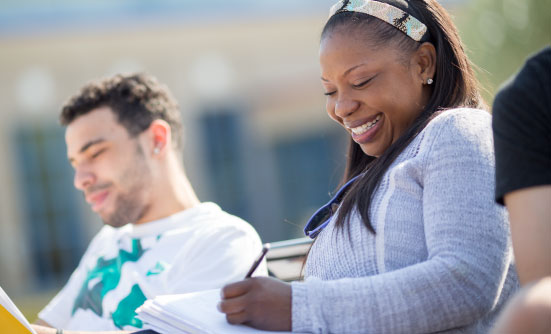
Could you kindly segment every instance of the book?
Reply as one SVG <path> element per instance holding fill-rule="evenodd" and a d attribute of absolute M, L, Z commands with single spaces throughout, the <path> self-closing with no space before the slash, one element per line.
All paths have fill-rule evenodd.
<path fill-rule="evenodd" d="M 19 334 L 36 334 L 26 319 L 16 306 L 0 286 L 0 322 L 2 330 L 2 333 Z"/>
<path fill-rule="evenodd" d="M 273 332 L 264 331 L 241 325 L 235 325 L 229 324 L 226 320 L 225 315 L 217 310 L 217 305 L 220 300 L 220 289 L 214 289 L 191 293 L 171 295 L 164 295 L 158 296 L 151 300 L 147 300 L 137 311 L 138 316 L 145 324 L 145 328 L 154 330 L 160 333 L 189 334 L 254 334 L 271 333 Z"/>

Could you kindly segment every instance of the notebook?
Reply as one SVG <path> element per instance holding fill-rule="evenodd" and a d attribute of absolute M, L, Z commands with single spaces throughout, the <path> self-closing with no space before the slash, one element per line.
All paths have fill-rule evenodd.
<path fill-rule="evenodd" d="M 227 322 L 224 314 L 218 311 L 216 306 L 220 300 L 220 289 L 212 289 L 193 293 L 173 295 L 166 295 L 158 296 L 151 300 L 147 300 L 137 311 L 138 316 L 145 324 L 144 328 L 155 330 L 160 333 L 189 334 L 249 334 L 273 333 L 273 332 L 258 330 L 242 325 L 232 325 Z M 276 332 L 279 333 L 291 333 L 289 332 Z"/>
<path fill-rule="evenodd" d="M 23 315 L 18 309 L 1 287 L 0 288 L 0 322 L 2 330 L 2 333 L 19 334 L 36 334 L 28 322 Z"/>

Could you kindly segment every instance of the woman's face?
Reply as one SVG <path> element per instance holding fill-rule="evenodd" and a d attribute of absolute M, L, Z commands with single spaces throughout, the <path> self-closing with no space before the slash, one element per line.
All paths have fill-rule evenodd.
<path fill-rule="evenodd" d="M 410 57 L 399 54 L 399 50 L 392 46 L 372 47 L 360 33 L 344 29 L 338 29 L 325 35 L 321 43 L 320 50 L 321 78 L 327 98 L 326 107 L 329 116 L 344 127 L 366 155 L 377 157 L 381 156 L 387 148 L 401 136 L 421 112 L 428 98 L 428 94 L 423 88 L 424 77 L 414 54 Z"/>

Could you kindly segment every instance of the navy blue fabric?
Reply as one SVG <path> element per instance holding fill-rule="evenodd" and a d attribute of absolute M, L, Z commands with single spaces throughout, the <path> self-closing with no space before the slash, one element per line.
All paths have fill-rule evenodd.
<path fill-rule="evenodd" d="M 313 239 L 320 233 L 322 229 L 326 227 L 330 221 L 331 216 L 335 213 L 333 209 L 333 204 L 340 204 L 340 202 L 344 196 L 346 190 L 359 176 L 364 174 L 359 174 L 351 179 L 337 191 L 337 192 L 329 202 L 315 212 L 309 220 L 304 228 L 305 235 Z"/>

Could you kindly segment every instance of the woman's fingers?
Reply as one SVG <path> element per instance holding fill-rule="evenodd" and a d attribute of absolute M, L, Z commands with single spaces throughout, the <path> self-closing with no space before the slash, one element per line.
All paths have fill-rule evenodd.
<path fill-rule="evenodd" d="M 250 288 L 250 279 L 247 279 L 242 281 L 229 284 L 225 286 L 221 289 L 221 298 L 224 299 L 228 299 L 237 297 L 245 294 Z"/>
<path fill-rule="evenodd" d="M 244 312 L 238 312 L 240 313 L 226 314 L 226 316 L 227 322 L 231 324 L 242 324 L 248 321 L 247 314 Z"/>
<path fill-rule="evenodd" d="M 223 299 L 219 302 L 218 306 L 218 310 L 223 313 L 230 314 L 235 314 L 243 312 L 246 308 L 248 304 L 246 295 L 242 295 L 234 298 L 224 299 Z"/>
<path fill-rule="evenodd" d="M 218 307 L 221 312 L 226 314 L 227 321 L 232 324 L 243 324 L 262 329 L 271 330 L 291 330 L 291 303 L 292 293 L 290 284 L 272 278 L 264 277 L 254 277 L 243 281 L 227 285 L 222 290 L 222 299 Z"/>

